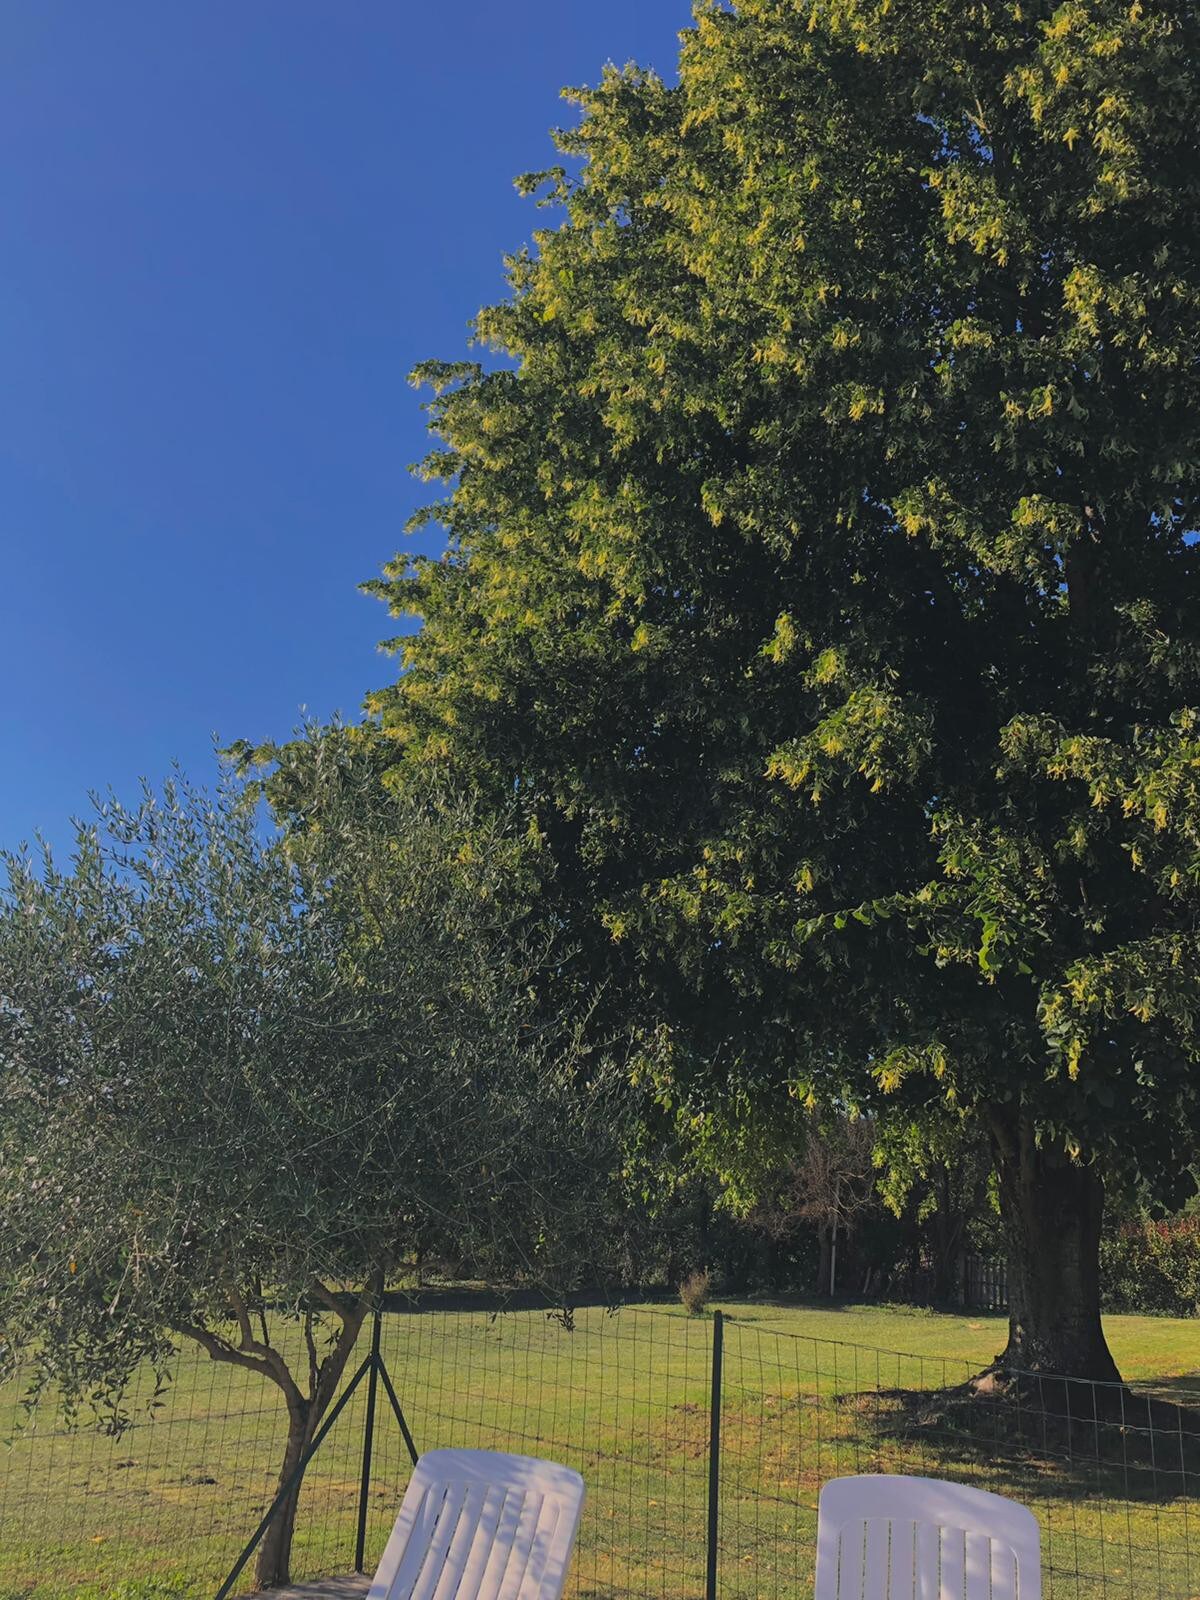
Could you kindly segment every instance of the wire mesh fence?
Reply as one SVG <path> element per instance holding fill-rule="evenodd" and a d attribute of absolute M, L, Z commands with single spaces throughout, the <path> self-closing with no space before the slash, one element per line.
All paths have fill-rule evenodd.
<path fill-rule="evenodd" d="M 1200 1441 L 1185 1431 L 1185 1408 L 1135 1396 L 1117 1384 L 1063 1383 L 1008 1374 L 1007 1379 L 979 1385 L 974 1364 L 795 1337 L 751 1326 L 726 1341 L 722 1405 L 722 1594 L 732 1597 L 811 1593 L 818 1493 L 824 1480 L 853 1473 L 878 1472 L 949 1478 L 1021 1500 L 1038 1514 L 1043 1539 L 1043 1592 L 1063 1600 L 1193 1596 L 1200 1572 L 1193 1540 Z"/>
<path fill-rule="evenodd" d="M 292 1577 L 300 1581 L 354 1570 L 361 1527 L 365 1569 L 377 1562 L 411 1472 L 411 1453 L 387 1396 L 391 1385 L 417 1450 L 443 1445 L 499 1449 L 550 1457 L 582 1471 L 589 1495 L 568 1592 L 579 1597 L 792 1597 L 812 1594 L 817 1496 L 827 1478 L 861 1472 L 907 1472 L 959 1480 L 1022 1500 L 1036 1511 L 1043 1530 L 1044 1589 L 1050 1600 L 1144 1600 L 1200 1593 L 1199 1505 L 1200 1393 L 1156 1399 L 1121 1387 L 1022 1379 L 979 1385 L 978 1363 L 902 1354 L 800 1335 L 761 1319 L 689 1317 L 665 1309 L 586 1309 L 568 1327 L 538 1311 L 415 1310 L 383 1316 L 379 1340 L 380 1371 L 366 1491 L 362 1471 L 370 1385 L 360 1382 L 306 1470 L 297 1521 Z M 212 1600 L 275 1493 L 285 1422 L 277 1392 L 260 1378 L 185 1349 L 155 1410 L 151 1385 L 128 1399 L 132 1424 L 116 1438 L 84 1423 L 69 1430 L 44 1407 L 22 1426 L 19 1385 L 0 1392 L 0 1485 L 0 1600 L 97 1600 L 124 1583 L 123 1600 L 171 1594 Z M 300 1355 L 300 1330 L 281 1324 L 271 1332 L 287 1354 Z M 252 1563 L 233 1588 L 248 1593 Z"/>

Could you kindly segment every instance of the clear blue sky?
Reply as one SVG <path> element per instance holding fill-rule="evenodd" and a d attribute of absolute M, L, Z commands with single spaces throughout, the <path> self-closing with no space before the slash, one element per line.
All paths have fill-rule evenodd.
<path fill-rule="evenodd" d="M 375 646 L 395 625 L 355 588 L 402 545 L 401 525 L 424 494 L 405 468 L 424 451 L 423 418 L 405 375 L 418 358 L 463 354 L 467 319 L 502 291 L 501 258 L 545 218 L 513 193 L 512 176 L 554 160 L 547 130 L 573 113 L 557 96 L 562 84 L 595 81 L 605 60 L 637 60 L 673 76 L 677 31 L 689 21 L 686 0 L 105 0 L 6 0 L 0 26 L 0 846 L 12 847 L 39 827 L 58 843 L 92 787 L 130 794 L 141 774 L 157 779 L 175 757 L 197 776 L 211 772 L 211 739 L 285 737 L 301 713 L 357 715 L 363 694 L 395 670 Z"/>

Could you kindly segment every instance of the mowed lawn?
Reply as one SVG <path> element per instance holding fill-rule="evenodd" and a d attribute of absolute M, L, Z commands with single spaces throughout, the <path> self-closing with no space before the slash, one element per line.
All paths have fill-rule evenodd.
<path fill-rule="evenodd" d="M 1065 1430 L 1024 1415 L 1018 1438 L 1009 1406 L 913 1404 L 913 1393 L 935 1394 L 983 1367 L 1004 1343 L 1004 1319 L 871 1306 L 828 1309 L 723 1302 L 726 1320 L 721 1421 L 722 1470 L 720 1592 L 730 1597 L 811 1595 L 816 1496 L 824 1479 L 847 1471 L 904 1470 L 950 1475 L 1029 1500 L 1046 1531 L 1048 1596 L 1200 1595 L 1200 1511 L 1189 1444 L 1136 1426 Z M 382 1351 L 418 1450 L 443 1445 L 510 1449 L 567 1460 L 583 1472 L 590 1491 L 570 1591 L 577 1596 L 701 1596 L 704 1579 L 712 1319 L 687 1317 L 679 1307 L 629 1307 L 619 1312 L 581 1311 L 571 1331 L 539 1313 L 418 1312 L 385 1317 Z M 133 1425 L 115 1440 L 85 1426 L 71 1433 L 46 1411 L 0 1452 L 0 1600 L 140 1600 L 163 1596 L 211 1597 L 271 1497 L 283 1421 L 275 1391 L 254 1377 L 186 1352 L 152 1422 L 145 1419 L 148 1388 L 130 1398 Z M 366 1392 L 359 1388 L 310 1468 L 293 1563 L 298 1578 L 353 1568 Z M 1129 1380 L 1161 1396 L 1200 1398 L 1200 1322 L 1113 1316 L 1105 1324 L 1118 1361 Z M 368 1516 L 367 1565 L 377 1558 L 407 1480 L 408 1457 L 382 1388 Z M 18 1394 L 0 1390 L 0 1422 L 7 1437 L 19 1416 Z M 298 1330 L 281 1324 L 276 1334 L 296 1349 Z"/>

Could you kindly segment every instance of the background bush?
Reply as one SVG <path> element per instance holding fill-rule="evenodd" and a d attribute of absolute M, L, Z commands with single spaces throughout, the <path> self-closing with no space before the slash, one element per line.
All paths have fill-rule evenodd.
<path fill-rule="evenodd" d="M 695 1316 L 702 1314 L 707 1306 L 711 1291 L 710 1274 L 706 1271 L 693 1271 L 680 1284 L 679 1292 L 681 1301 L 690 1315 Z"/>
<path fill-rule="evenodd" d="M 1126 1221 L 1107 1231 L 1101 1246 L 1101 1285 L 1104 1309 L 1112 1311 L 1157 1312 L 1191 1316 L 1200 1308 L 1200 1218 L 1189 1214 L 1156 1221 L 1146 1217 Z"/>

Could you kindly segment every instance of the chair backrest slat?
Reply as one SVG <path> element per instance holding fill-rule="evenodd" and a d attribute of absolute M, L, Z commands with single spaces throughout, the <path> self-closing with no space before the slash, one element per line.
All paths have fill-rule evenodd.
<path fill-rule="evenodd" d="M 516 1530 L 511 1546 L 503 1582 L 496 1595 L 496 1600 L 517 1600 L 523 1591 L 543 1506 L 543 1496 L 533 1493 L 525 1493 L 520 1506 Z"/>
<path fill-rule="evenodd" d="M 446 1541 L 441 1539 L 436 1551 L 432 1551 L 420 1584 L 414 1592 L 413 1600 L 454 1600 L 479 1530 L 486 1490 L 483 1484 L 467 1485 L 457 1508 L 457 1517 Z M 435 1562 L 440 1552 L 440 1562 Z"/>
<path fill-rule="evenodd" d="M 411 1581 L 411 1600 L 432 1600 L 437 1581 L 456 1531 L 467 1492 L 467 1485 L 460 1483 L 450 1483 L 446 1488 L 425 1556 Z"/>
<path fill-rule="evenodd" d="M 543 1593 L 554 1552 L 557 1532 L 562 1513 L 562 1503 L 557 1497 L 545 1496 L 542 1502 L 529 1552 L 528 1563 L 521 1586 L 517 1594 L 517 1600 L 538 1600 Z"/>
<path fill-rule="evenodd" d="M 940 1579 L 939 1600 L 968 1600 L 966 1589 L 966 1533 L 962 1528 L 942 1526 L 940 1530 Z M 986 1600 L 986 1593 L 980 1600 Z"/>
<path fill-rule="evenodd" d="M 838 1582 L 837 1593 L 846 1600 L 860 1600 L 864 1578 L 864 1530 L 861 1524 L 857 1525 L 852 1524 L 842 1527 L 836 1553 Z"/>
<path fill-rule="evenodd" d="M 429 1483 L 418 1486 L 420 1492 L 406 1495 L 389 1547 L 395 1543 L 403 1558 L 395 1575 L 396 1591 L 411 1594 L 425 1562 L 444 1510 L 447 1496 L 446 1486 Z"/>
<path fill-rule="evenodd" d="M 1016 1502 L 964 1485 L 898 1475 L 867 1475 L 830 1481 L 823 1488 L 819 1502 L 816 1600 L 1040 1600 L 1040 1535 L 1034 1515 Z"/>
<path fill-rule="evenodd" d="M 964 1592 L 969 1597 L 978 1597 L 982 1600 L 991 1600 L 991 1575 L 993 1564 L 993 1555 L 997 1547 L 997 1541 L 991 1538 L 985 1530 L 967 1529 L 965 1535 L 965 1577 Z"/>
<path fill-rule="evenodd" d="M 502 1572 L 505 1559 L 505 1546 L 497 1538 L 506 1506 L 510 1498 L 503 1485 L 488 1485 L 478 1524 L 476 1537 L 464 1567 L 457 1591 L 457 1600 L 479 1600 L 480 1595 L 488 1592 L 486 1586 L 490 1580 L 492 1593 L 500 1582 L 495 1571 Z"/>
<path fill-rule="evenodd" d="M 1018 1591 L 1017 1576 L 1017 1560 L 1011 1551 L 993 1542 L 991 1553 L 991 1600 L 1017 1600 Z"/>
<path fill-rule="evenodd" d="M 915 1594 L 917 1600 L 938 1600 L 940 1588 L 940 1559 L 941 1531 L 934 1523 L 913 1523 L 914 1533 L 914 1555 L 912 1588 L 909 1592 Z M 893 1600 L 899 1600 L 894 1594 Z"/>
<path fill-rule="evenodd" d="M 876 1595 L 885 1600 L 889 1592 L 889 1566 L 891 1525 L 889 1520 L 884 1518 L 873 1518 L 865 1523 L 864 1565 L 864 1594 Z"/>
<path fill-rule="evenodd" d="M 887 1586 L 881 1592 L 889 1600 L 914 1600 L 917 1563 L 917 1525 L 905 1521 L 889 1520 L 889 1568 Z"/>

